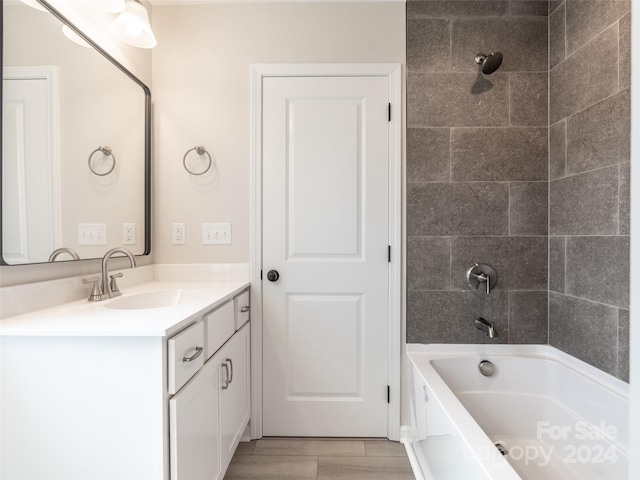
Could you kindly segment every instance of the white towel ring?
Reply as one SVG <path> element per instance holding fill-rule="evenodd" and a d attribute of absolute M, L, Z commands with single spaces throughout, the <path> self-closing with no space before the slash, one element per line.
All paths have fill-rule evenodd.
<path fill-rule="evenodd" d="M 116 165 L 116 159 L 110 147 L 103 147 L 101 146 L 90 153 L 88 160 L 88 166 L 92 173 L 98 176 L 105 176 L 111 173 L 114 169 Z M 99 172 L 94 169 L 92 163 L 93 157 L 97 152 L 101 152 L 105 157 L 111 157 L 112 161 L 111 167 L 106 172 L 102 173 Z"/>
<path fill-rule="evenodd" d="M 183 158 L 183 165 L 185 169 L 189 174 L 197 176 L 202 175 L 209 171 L 212 165 L 212 159 L 209 153 L 204 147 L 200 146 L 195 146 L 186 152 Z M 208 165 L 203 171 L 199 172 L 195 172 L 191 170 L 187 166 L 187 162 L 186 164 L 187 157 L 191 151 L 194 151 L 200 156 L 206 155 L 208 160 Z"/>

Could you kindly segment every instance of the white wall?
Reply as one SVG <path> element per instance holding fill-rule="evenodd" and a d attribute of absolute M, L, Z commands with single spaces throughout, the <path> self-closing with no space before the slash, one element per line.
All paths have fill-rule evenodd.
<path fill-rule="evenodd" d="M 345 3 L 219 4 L 180 6 L 155 6 L 153 12 L 153 28 L 159 43 L 153 51 L 152 67 L 154 110 L 154 224 L 152 249 L 156 263 L 250 262 L 250 64 L 258 63 L 405 63 L 405 6 L 403 2 L 388 3 Z M 193 177 L 184 170 L 182 160 L 186 151 L 196 145 L 203 145 L 211 152 L 217 166 L 215 174 Z M 233 245 L 229 246 L 201 246 L 202 222 L 232 222 Z M 171 245 L 171 226 L 173 222 L 186 222 L 186 245 Z"/>

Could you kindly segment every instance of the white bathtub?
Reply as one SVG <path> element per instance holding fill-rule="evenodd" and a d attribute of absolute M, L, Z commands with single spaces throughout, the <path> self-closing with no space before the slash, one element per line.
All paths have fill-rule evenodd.
<path fill-rule="evenodd" d="M 627 384 L 550 346 L 508 345 L 423 345 L 409 344 L 407 348 L 408 357 L 407 364 L 411 370 L 410 393 L 410 425 L 403 428 L 403 438 L 417 479 L 468 479 L 615 480 L 628 478 L 629 389 Z M 487 378 L 477 368 L 482 360 L 489 360 L 495 367 L 495 373 Z M 502 444 L 508 452 L 505 456 L 495 447 L 496 442 Z"/>

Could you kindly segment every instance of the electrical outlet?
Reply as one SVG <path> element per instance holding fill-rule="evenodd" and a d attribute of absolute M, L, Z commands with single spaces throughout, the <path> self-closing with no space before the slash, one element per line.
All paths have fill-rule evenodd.
<path fill-rule="evenodd" d="M 106 224 L 78 224 L 78 245 L 106 245 Z"/>
<path fill-rule="evenodd" d="M 231 244 L 231 223 L 202 223 L 202 245 L 225 244 Z"/>
<path fill-rule="evenodd" d="M 136 245 L 136 223 L 122 223 L 122 245 Z"/>
<path fill-rule="evenodd" d="M 172 223 L 172 245 L 184 245 L 186 242 L 186 234 L 185 223 Z"/>

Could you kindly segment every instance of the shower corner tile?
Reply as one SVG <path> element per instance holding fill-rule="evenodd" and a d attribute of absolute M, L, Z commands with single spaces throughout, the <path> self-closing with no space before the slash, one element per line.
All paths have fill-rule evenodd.
<path fill-rule="evenodd" d="M 510 126 L 546 126 L 548 121 L 548 80 L 547 73 L 531 72 L 510 73 Z"/>
<path fill-rule="evenodd" d="M 548 344 L 548 292 L 544 291 L 511 291 L 509 294 L 509 344 Z"/>
<path fill-rule="evenodd" d="M 557 180 L 550 182 L 550 210 L 549 226 L 551 235 L 617 235 L 618 231 L 618 165 L 608 167 Z"/>
<path fill-rule="evenodd" d="M 550 180 L 555 180 L 566 176 L 566 119 L 563 119 L 551 126 L 549 130 L 549 176 Z"/>
<path fill-rule="evenodd" d="M 565 2 L 563 2 L 549 15 L 549 68 L 552 69 L 562 62 L 566 58 L 565 47 Z"/>
<path fill-rule="evenodd" d="M 602 370 L 613 375 L 617 375 L 618 317 L 618 308 L 553 292 L 549 292 L 549 344 Z"/>
<path fill-rule="evenodd" d="M 564 2 L 564 0 L 549 0 L 549 5 L 548 9 L 549 15 L 553 14 L 559 6 L 560 7 Z"/>
<path fill-rule="evenodd" d="M 538 235 L 547 235 L 548 231 L 548 186 L 547 182 L 512 182 L 510 186 L 510 235 L 515 236 Z"/>
<path fill-rule="evenodd" d="M 617 25 L 605 30 L 586 45 L 584 54 L 569 55 L 565 60 L 550 71 L 549 79 L 550 85 L 549 92 L 550 122 L 555 123 L 561 119 L 569 116 L 615 93 L 618 89 L 618 38 Z"/>
<path fill-rule="evenodd" d="M 566 240 L 564 236 L 549 236 L 549 290 L 561 293 L 565 293 L 565 244 Z"/>
<path fill-rule="evenodd" d="M 619 235 L 630 235 L 630 162 L 619 164 Z"/>
<path fill-rule="evenodd" d="M 629 87 L 631 84 L 631 13 L 628 13 L 619 20 L 619 88 L 622 89 Z"/>
<path fill-rule="evenodd" d="M 567 174 L 575 174 L 619 163 L 628 162 L 630 158 L 630 89 L 625 89 L 569 117 L 566 123 L 566 144 Z"/>
<path fill-rule="evenodd" d="M 630 332 L 629 325 L 629 310 L 622 309 L 618 309 L 618 356 L 617 377 L 626 382 L 629 382 L 629 344 L 630 340 L 629 333 Z"/>
<path fill-rule="evenodd" d="M 567 55 L 571 55 L 594 38 L 603 30 L 607 28 L 631 10 L 631 0 L 615 0 L 611 1 L 593 0 L 566 0 L 566 21 Z"/>
<path fill-rule="evenodd" d="M 567 238 L 566 251 L 566 293 L 574 296 L 609 305 L 625 308 L 629 308 L 629 236 L 573 236 Z"/>

